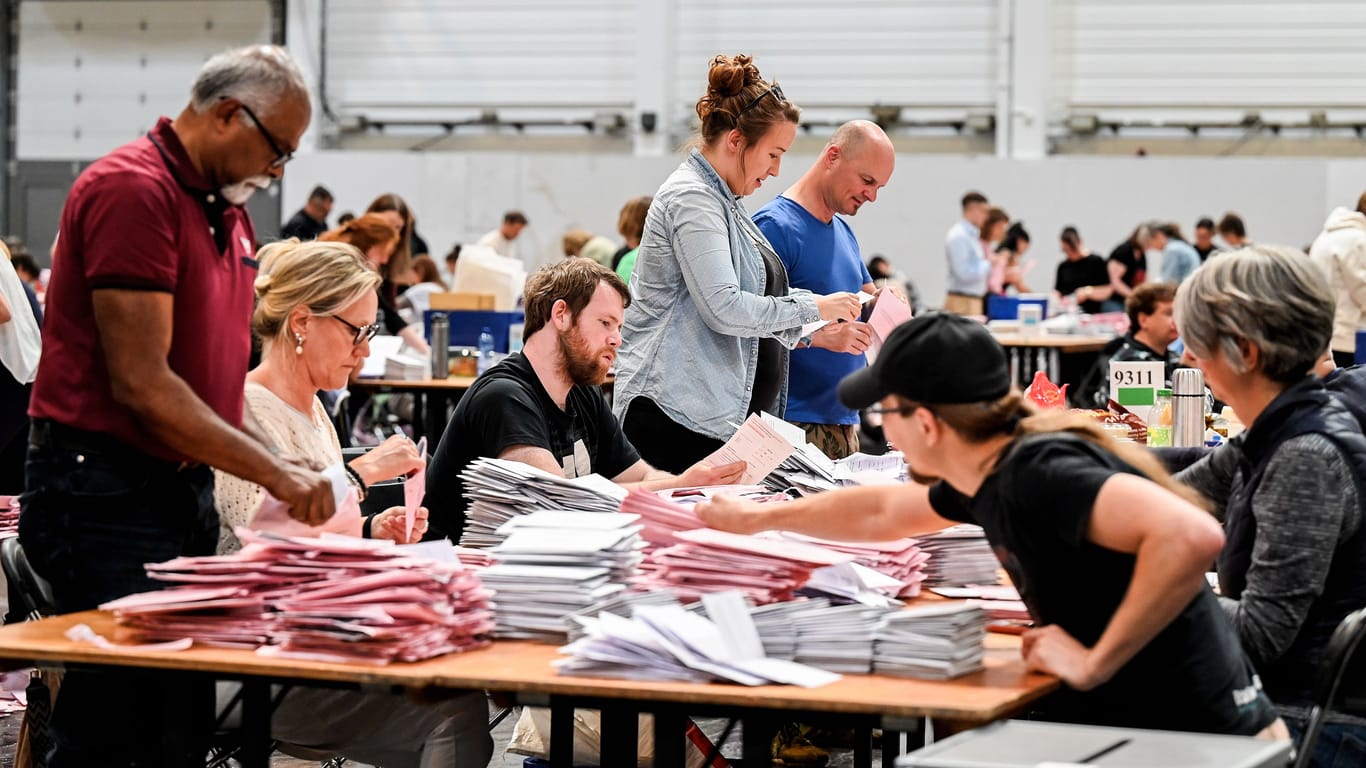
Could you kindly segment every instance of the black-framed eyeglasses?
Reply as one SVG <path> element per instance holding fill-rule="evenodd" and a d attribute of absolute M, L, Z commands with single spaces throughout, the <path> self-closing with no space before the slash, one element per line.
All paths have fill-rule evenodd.
<path fill-rule="evenodd" d="M 245 103 L 238 102 L 241 108 L 251 120 L 260 133 L 264 137 L 270 148 L 276 155 L 275 159 L 270 163 L 270 168 L 280 168 L 294 158 L 293 152 L 286 152 L 265 128 L 261 121 Z"/>
<path fill-rule="evenodd" d="M 355 333 L 353 341 L 353 345 L 358 346 L 363 343 L 372 339 L 377 335 L 381 327 L 378 322 L 361 326 L 356 326 L 338 315 L 332 315 L 332 317 L 343 324 L 349 329 Z"/>
<path fill-rule="evenodd" d="M 774 83 L 765 91 L 746 105 L 739 113 L 737 117 L 741 116 L 755 107 L 768 95 L 772 94 L 779 103 L 785 101 L 785 97 L 781 87 Z"/>

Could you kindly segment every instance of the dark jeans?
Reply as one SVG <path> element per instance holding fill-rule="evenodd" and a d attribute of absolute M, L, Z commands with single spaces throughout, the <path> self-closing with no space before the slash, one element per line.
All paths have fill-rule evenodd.
<path fill-rule="evenodd" d="M 644 397 L 638 397 L 632 400 L 622 421 L 623 432 L 644 460 L 655 468 L 676 474 L 680 474 L 724 445 L 724 442 L 692 431 L 669 418 L 654 401 Z"/>
<path fill-rule="evenodd" d="M 142 564 L 164 561 L 177 556 L 214 554 L 218 532 L 211 471 L 205 466 L 187 468 L 149 456 L 108 437 L 39 420 L 32 425 L 27 466 L 27 492 L 21 497 L 20 540 L 35 571 L 51 582 L 59 613 L 87 610 L 121 596 L 168 586 L 147 577 Z M 213 680 L 193 675 L 142 671 L 92 671 L 73 668 L 63 678 L 50 726 L 55 747 L 48 761 L 52 768 L 76 766 L 202 765 L 213 726 Z M 163 753 L 166 733 L 183 732 L 184 753 L 174 757 Z"/>
<path fill-rule="evenodd" d="M 1325 723 L 1314 746 L 1310 764 L 1311 768 L 1353 768 L 1366 765 L 1366 727 L 1346 724 Z M 1291 732 L 1293 741 L 1297 745 L 1301 744 L 1307 722 L 1303 719 L 1283 714 L 1284 719 Z"/>

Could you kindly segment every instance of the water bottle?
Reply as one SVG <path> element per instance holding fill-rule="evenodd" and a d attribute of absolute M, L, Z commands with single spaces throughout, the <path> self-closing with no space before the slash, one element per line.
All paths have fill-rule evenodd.
<path fill-rule="evenodd" d="M 494 356 L 494 340 L 491 332 L 488 327 L 484 327 L 481 332 L 478 338 L 478 348 L 479 352 L 477 368 L 478 375 L 482 376 L 493 364 Z"/>
<path fill-rule="evenodd" d="M 431 378 L 436 379 L 446 379 L 449 375 L 449 323 L 447 315 L 443 313 L 434 313 L 431 318 L 431 324 L 429 340 L 431 363 Z"/>
<path fill-rule="evenodd" d="M 1199 369 L 1191 368 L 1183 368 L 1175 371 L 1172 377 L 1173 415 L 1172 430 L 1172 445 L 1176 447 L 1201 447 L 1204 443 L 1205 421 L 1205 397 L 1203 375 Z"/>
<path fill-rule="evenodd" d="M 1148 427 L 1148 440 L 1147 445 L 1151 447 L 1166 447 L 1172 444 L 1172 411 L 1173 403 L 1171 389 L 1158 389 L 1154 405 L 1151 410 L 1150 423 Z"/>

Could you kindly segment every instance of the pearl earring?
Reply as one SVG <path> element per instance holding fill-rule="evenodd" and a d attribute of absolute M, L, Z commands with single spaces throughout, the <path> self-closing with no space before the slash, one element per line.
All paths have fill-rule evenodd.
<path fill-rule="evenodd" d="M 304 338 L 300 333 L 295 333 L 296 343 L 296 347 L 295 349 L 296 355 L 303 355 L 303 346 Z"/>

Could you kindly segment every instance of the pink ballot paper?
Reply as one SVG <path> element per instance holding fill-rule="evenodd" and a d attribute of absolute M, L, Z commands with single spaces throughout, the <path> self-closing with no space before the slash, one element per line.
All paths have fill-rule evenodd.
<path fill-rule="evenodd" d="M 912 311 L 908 304 L 891 290 L 883 290 L 880 294 L 868 321 L 879 345 L 884 344 L 894 329 L 901 324 L 911 319 Z"/>
<path fill-rule="evenodd" d="M 423 461 L 423 466 L 410 477 L 406 479 L 404 484 L 405 506 L 405 541 L 411 541 L 413 529 L 415 524 L 415 514 L 422 501 L 425 494 L 425 476 L 427 457 L 427 443 L 425 435 L 417 444 L 417 449 Z"/>
<path fill-rule="evenodd" d="M 309 526 L 289 516 L 290 506 L 266 493 L 256 513 L 247 526 L 253 530 L 266 531 L 287 536 L 317 537 L 325 532 L 359 536 L 361 529 L 361 514 L 356 491 L 347 483 L 345 469 L 339 464 L 324 469 L 320 472 L 332 483 L 336 514 L 319 526 Z"/>

